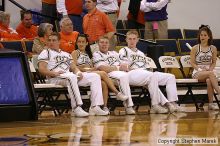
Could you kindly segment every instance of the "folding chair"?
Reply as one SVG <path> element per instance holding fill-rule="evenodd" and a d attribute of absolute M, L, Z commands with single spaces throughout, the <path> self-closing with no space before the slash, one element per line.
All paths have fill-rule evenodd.
<path fill-rule="evenodd" d="M 198 32 L 200 30 L 196 29 L 183 29 L 183 34 L 185 39 L 188 39 L 197 38 Z"/>
<path fill-rule="evenodd" d="M 180 53 L 179 54 L 179 49 L 177 43 L 175 39 L 158 39 L 155 41 L 159 44 L 157 45 L 163 45 L 164 47 L 164 55 L 173 56 L 179 55 Z"/>
<path fill-rule="evenodd" d="M 131 86 L 131 90 L 134 89 L 140 89 L 136 104 L 136 110 L 138 110 L 139 106 L 146 101 L 147 101 L 147 104 L 151 106 L 151 101 L 149 92 L 146 86 L 141 87 L 137 86 Z M 157 69 L 157 68 L 156 64 L 152 58 L 146 56 L 146 60 L 147 66 L 149 71 L 153 71 Z M 131 93 L 134 94 L 134 92 Z"/>
<path fill-rule="evenodd" d="M 186 96 L 190 96 L 192 99 L 195 105 L 196 109 L 196 110 L 200 110 L 199 109 L 198 103 L 192 91 L 192 87 L 195 86 L 195 88 L 198 84 L 198 80 L 196 79 L 191 79 L 186 78 L 182 79 L 176 79 L 177 88 L 178 87 L 187 87 L 187 91 L 185 95 Z M 181 70 L 181 68 L 178 61 L 175 57 L 167 56 L 162 56 L 159 58 L 159 62 L 161 66 L 161 68 L 167 69 L 167 71 L 168 73 L 171 68 L 177 68 Z M 182 59 L 185 61 L 186 61 L 186 59 Z"/>
<path fill-rule="evenodd" d="M 192 74 L 193 69 L 191 64 L 190 61 L 190 55 L 184 55 L 186 56 L 182 56 L 180 59 L 180 62 L 182 66 L 182 71 L 186 78 L 190 78 Z M 217 60 L 215 70 L 219 70 L 220 64 L 220 60 L 218 57 Z M 195 86 L 205 87 L 207 86 L 206 83 L 204 83 L 198 82 Z M 215 93 L 214 96 L 214 97 L 220 109 L 220 102 L 217 97 Z M 189 68 L 189 70 L 188 74 L 185 73 L 183 69 L 185 68 Z M 204 101 L 203 99 L 203 103 L 200 104 L 200 108 L 203 107 L 204 103 Z M 218 73 L 217 76 L 218 78 Z M 195 79 L 190 79 L 193 80 Z"/>
<path fill-rule="evenodd" d="M 48 108 L 53 110 L 55 116 L 60 115 L 66 110 L 68 110 L 70 107 L 70 100 L 67 95 L 68 94 L 67 89 L 67 88 L 60 85 L 51 84 L 45 83 L 44 79 L 42 77 L 39 73 L 35 68 L 34 66 L 35 66 L 30 60 L 29 63 L 30 71 L 32 72 L 34 83 L 34 89 L 35 91 L 38 104 L 38 113 L 40 114 L 44 111 L 49 107 L 51 108 Z M 59 101 L 58 101 L 61 94 L 64 94 L 66 99 L 65 100 L 66 104 L 65 102 L 64 106 L 59 103 Z"/>
<path fill-rule="evenodd" d="M 179 39 L 178 42 L 179 47 L 180 51 L 180 54 L 185 55 L 191 54 L 190 53 L 191 50 L 186 46 L 186 42 L 187 43 L 191 46 L 193 46 L 197 44 L 198 44 L 197 39 Z"/>
<path fill-rule="evenodd" d="M 24 52 L 25 52 L 24 46 L 23 45 L 21 41 L 1 41 L 1 42 L 4 47 L 5 48 L 19 51 Z"/>
<path fill-rule="evenodd" d="M 183 35 L 182 34 L 181 29 L 168 29 L 168 39 L 174 39 L 178 40 L 179 39 L 183 39 Z"/>

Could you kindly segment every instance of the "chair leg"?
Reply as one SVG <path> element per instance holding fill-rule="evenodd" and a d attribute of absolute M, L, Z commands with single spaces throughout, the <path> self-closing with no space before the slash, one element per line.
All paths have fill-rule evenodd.
<path fill-rule="evenodd" d="M 188 86 L 188 90 L 186 94 L 186 95 L 190 95 L 191 96 L 196 108 L 196 112 L 197 111 L 200 109 L 198 105 L 197 101 L 192 91 L 192 87 L 190 86 Z"/>
<path fill-rule="evenodd" d="M 220 108 L 220 104 L 218 98 L 216 94 L 214 94 L 214 95 L 216 102 L 217 103 L 219 108 Z"/>

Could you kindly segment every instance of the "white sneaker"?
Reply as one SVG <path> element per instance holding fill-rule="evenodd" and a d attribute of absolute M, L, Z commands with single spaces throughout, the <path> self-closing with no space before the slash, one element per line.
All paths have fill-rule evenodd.
<path fill-rule="evenodd" d="M 89 115 L 93 115 L 102 116 L 108 115 L 108 112 L 106 112 L 99 107 L 101 106 L 96 106 L 94 107 L 90 107 L 89 111 Z"/>
<path fill-rule="evenodd" d="M 209 103 L 208 108 L 210 110 L 219 110 L 219 108 L 217 104 L 215 103 Z"/>
<path fill-rule="evenodd" d="M 161 105 L 157 104 L 158 105 L 153 105 L 150 110 L 150 113 L 155 113 L 156 115 L 156 113 L 160 114 L 164 114 L 169 112 L 167 108 L 162 107 Z"/>
<path fill-rule="evenodd" d="M 173 104 L 169 103 L 165 103 L 168 105 L 166 105 L 170 113 L 172 113 L 178 110 L 176 108 Z"/>
<path fill-rule="evenodd" d="M 135 115 L 135 112 L 133 108 L 132 107 L 129 107 L 125 108 L 125 111 L 127 115 Z"/>
<path fill-rule="evenodd" d="M 117 100 L 119 100 L 124 101 L 128 99 L 128 96 L 125 95 L 120 92 L 116 95 Z"/>
<path fill-rule="evenodd" d="M 173 104 L 176 110 L 174 111 L 177 112 L 185 112 L 185 109 L 177 104 L 175 103 Z"/>
<path fill-rule="evenodd" d="M 108 108 L 109 107 L 103 107 L 103 111 L 108 112 L 106 113 L 110 114 L 110 112 Z"/>
<path fill-rule="evenodd" d="M 89 114 L 83 110 L 79 105 L 78 107 L 73 110 L 72 116 L 81 117 L 85 117 L 89 116 Z"/>

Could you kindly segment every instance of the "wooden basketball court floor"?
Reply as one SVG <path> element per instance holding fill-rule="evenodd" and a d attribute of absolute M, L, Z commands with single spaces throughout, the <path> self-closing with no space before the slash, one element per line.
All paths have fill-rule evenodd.
<path fill-rule="evenodd" d="M 73 117 L 69 114 L 64 114 L 55 118 L 49 111 L 43 113 L 40 116 L 38 121 L 24 121 L 14 122 L 0 123 L 0 146 L 53 146 L 102 146 L 143 146 L 170 145 L 174 146 L 174 144 L 161 144 L 162 140 L 172 138 L 188 139 L 205 138 L 215 138 L 215 146 L 220 145 L 220 111 L 207 111 L 207 107 L 202 111 L 196 112 L 194 107 L 185 107 L 188 111 L 185 113 L 163 114 L 149 114 L 144 106 L 136 115 L 124 115 L 123 109 L 118 109 L 109 116 L 92 116 L 85 118 L 79 118 Z M 189 140 L 187 144 L 176 144 L 181 146 L 190 145 L 196 146 L 199 144 L 190 144 Z M 203 144 L 204 146 L 209 144 Z"/>

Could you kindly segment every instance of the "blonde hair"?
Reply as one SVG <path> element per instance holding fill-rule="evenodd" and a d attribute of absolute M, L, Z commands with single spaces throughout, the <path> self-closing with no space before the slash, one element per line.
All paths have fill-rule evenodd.
<path fill-rule="evenodd" d="M 139 35 L 137 31 L 138 30 L 133 29 L 131 30 L 130 30 L 126 33 L 126 37 L 129 35 L 133 34 L 137 36 L 139 39 Z"/>
<path fill-rule="evenodd" d="M 10 14 L 3 11 L 0 11 L 0 22 L 3 23 L 9 18 L 10 18 Z"/>

